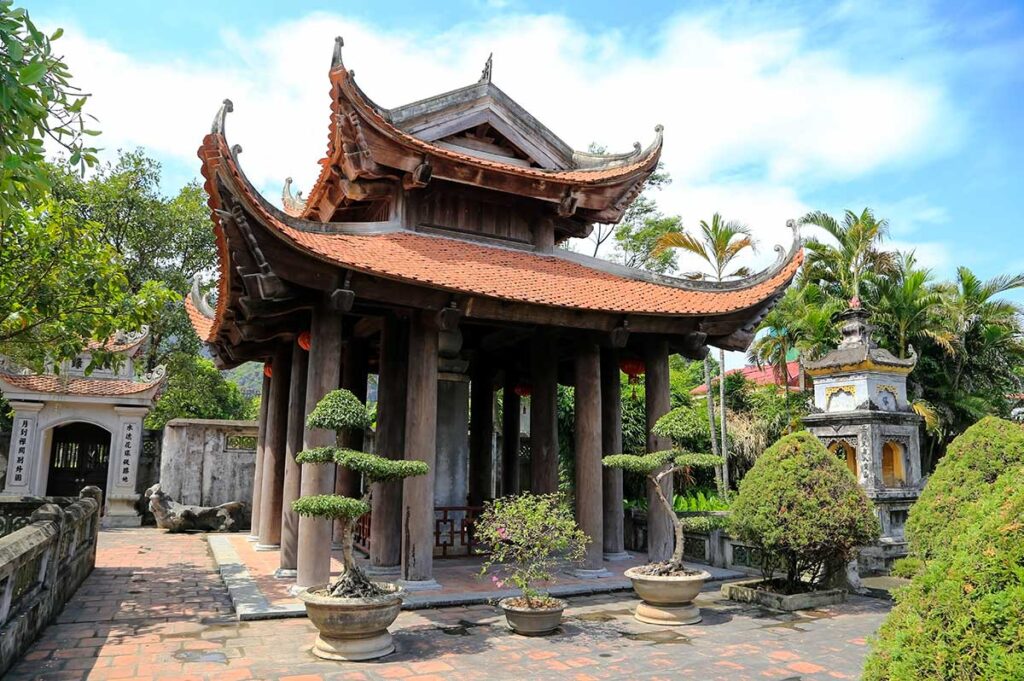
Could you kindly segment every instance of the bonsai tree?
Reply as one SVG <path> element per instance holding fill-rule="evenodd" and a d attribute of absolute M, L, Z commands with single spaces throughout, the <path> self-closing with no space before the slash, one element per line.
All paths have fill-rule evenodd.
<path fill-rule="evenodd" d="M 526 608 L 543 609 L 555 606 L 555 601 L 534 587 L 535 582 L 552 580 L 553 569 L 565 561 L 578 562 L 583 558 L 586 545 L 590 540 L 579 528 L 568 505 L 557 494 L 537 495 L 526 493 L 520 495 L 498 499 L 488 503 L 475 524 L 477 538 L 491 548 L 490 556 L 481 569 L 481 575 L 499 566 L 506 576 L 492 575 L 492 581 L 500 588 L 508 582 L 522 591 Z"/>
<path fill-rule="evenodd" d="M 338 580 L 327 588 L 327 595 L 339 597 L 369 598 L 386 592 L 368 579 L 355 562 L 353 554 L 354 533 L 357 520 L 370 511 L 370 485 L 366 484 L 367 492 L 360 499 L 333 494 L 305 496 L 293 501 L 292 508 L 299 515 L 340 521 L 343 529 L 342 546 L 343 573 Z M 428 473 L 428 467 L 424 462 L 413 460 L 393 460 L 372 454 L 334 446 L 301 451 L 295 458 L 300 464 L 319 464 L 334 463 L 362 474 L 368 483 L 392 481 Z M 344 431 L 370 428 L 374 418 L 366 406 L 349 390 L 340 389 L 326 394 L 307 417 L 307 427 L 334 430 L 338 436 Z"/>
<path fill-rule="evenodd" d="M 721 464 L 721 457 L 709 454 L 693 453 L 683 449 L 682 444 L 691 437 L 692 429 L 689 408 L 684 406 L 672 410 L 659 419 L 652 430 L 656 435 L 669 438 L 673 443 L 673 449 L 640 455 L 620 454 L 607 456 L 602 460 L 605 466 L 621 469 L 626 472 L 642 475 L 652 483 L 659 502 L 667 512 L 673 523 L 675 538 L 674 551 L 669 561 L 652 565 L 647 573 L 651 575 L 669 575 L 687 571 L 683 564 L 684 534 L 686 528 L 705 532 L 713 526 L 714 520 L 708 517 L 694 517 L 681 519 L 676 515 L 673 500 L 662 491 L 661 482 L 667 477 L 679 472 L 684 487 L 693 484 L 695 471 L 701 469 L 713 470 Z"/>
<path fill-rule="evenodd" d="M 731 507 L 730 528 L 735 537 L 759 548 L 762 559 L 761 569 L 766 585 L 771 583 L 775 572 L 781 569 L 785 574 L 781 590 L 788 595 L 821 584 L 833 570 L 845 565 L 852 557 L 856 547 L 877 541 L 880 533 L 879 523 L 872 505 L 843 462 L 827 450 L 812 433 L 801 431 L 782 438 L 762 454 L 742 481 Z"/>

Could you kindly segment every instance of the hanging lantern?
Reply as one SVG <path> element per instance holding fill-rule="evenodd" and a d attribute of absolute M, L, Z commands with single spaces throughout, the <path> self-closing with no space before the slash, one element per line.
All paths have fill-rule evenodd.
<path fill-rule="evenodd" d="M 263 373 L 265 377 L 270 378 L 272 375 L 272 367 L 270 363 L 266 362 L 263 369 Z"/>
<path fill-rule="evenodd" d="M 636 386 L 640 381 L 639 377 L 645 373 L 645 365 L 642 360 L 634 358 L 623 358 L 620 362 L 620 368 L 628 377 L 628 381 L 632 387 L 632 396 L 636 399 Z"/>
<path fill-rule="evenodd" d="M 297 343 L 301 349 L 308 352 L 311 346 L 311 335 L 310 331 L 306 330 L 300 333 L 297 338 Z"/>
<path fill-rule="evenodd" d="M 521 398 L 530 396 L 532 392 L 532 386 L 528 384 L 524 383 L 520 383 L 515 386 L 513 390 L 514 393 Z"/>

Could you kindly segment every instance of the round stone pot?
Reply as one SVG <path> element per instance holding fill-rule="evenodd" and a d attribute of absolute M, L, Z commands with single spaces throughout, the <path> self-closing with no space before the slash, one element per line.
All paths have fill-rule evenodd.
<path fill-rule="evenodd" d="M 358 661 L 378 658 L 391 653 L 395 648 L 390 634 L 387 630 L 400 613 L 403 591 L 395 585 L 381 584 L 384 588 L 390 589 L 390 593 L 371 599 L 332 597 L 313 594 L 326 587 L 323 585 L 302 590 L 296 595 L 304 602 L 309 619 L 320 632 L 313 645 L 312 652 L 318 657 L 331 660 Z"/>
<path fill-rule="evenodd" d="M 562 620 L 563 611 L 567 605 L 566 601 L 556 599 L 559 606 L 553 608 L 543 609 L 531 609 L 514 606 L 509 603 L 514 599 L 508 598 L 499 602 L 499 606 L 503 609 L 508 623 L 512 630 L 519 634 L 529 636 L 539 636 L 548 634 L 558 628 Z"/>
<path fill-rule="evenodd" d="M 694 624 L 700 622 L 702 618 L 699 609 L 692 602 L 701 590 L 706 580 L 710 579 L 711 575 L 703 570 L 698 575 L 682 576 L 658 576 L 638 574 L 635 566 L 624 573 L 632 582 L 635 591 L 643 602 L 636 607 L 635 618 L 640 622 L 659 625 L 675 625 Z"/>

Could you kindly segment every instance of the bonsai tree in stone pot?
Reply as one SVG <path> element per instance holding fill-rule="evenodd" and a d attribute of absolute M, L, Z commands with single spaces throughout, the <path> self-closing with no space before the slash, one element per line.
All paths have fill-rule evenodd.
<path fill-rule="evenodd" d="M 394 584 L 371 582 L 355 561 L 353 554 L 354 533 L 358 519 L 370 510 L 368 491 L 361 499 L 332 494 L 305 496 L 293 502 L 292 509 L 300 515 L 339 521 L 343 529 L 342 544 L 343 571 L 337 582 L 304 589 L 297 595 L 305 603 L 308 616 L 320 632 L 312 651 L 318 657 L 337 660 L 367 660 L 389 654 L 395 649 L 387 628 L 399 615 L 403 592 Z M 298 453 L 296 460 L 302 464 L 336 464 L 362 474 L 367 483 L 385 482 L 428 473 L 428 466 L 421 461 L 395 460 L 335 446 L 315 448 Z M 345 430 L 370 428 L 373 418 L 365 405 L 349 390 L 330 391 L 316 406 L 307 417 L 307 427 L 333 430 L 339 435 Z"/>
<path fill-rule="evenodd" d="M 551 581 L 553 569 L 567 562 L 578 562 L 583 558 L 586 545 L 590 540 L 577 525 L 570 508 L 557 494 L 538 495 L 526 494 L 498 499 L 488 503 L 476 522 L 476 537 L 492 550 L 481 570 L 481 575 L 492 571 L 492 580 L 499 589 L 507 583 L 519 589 L 523 595 L 503 599 L 499 603 L 505 613 L 508 624 L 515 632 L 525 635 L 543 635 L 555 630 L 560 624 L 567 603 L 536 589 L 536 583 Z"/>
<path fill-rule="evenodd" d="M 845 575 L 846 564 L 855 557 L 856 547 L 876 542 L 881 531 L 873 506 L 842 460 L 827 450 L 813 433 L 801 431 L 782 438 L 762 454 L 741 482 L 738 494 L 732 502 L 729 529 L 735 538 L 754 547 L 760 555 L 761 581 L 724 585 L 722 594 L 734 600 L 753 602 L 783 610 L 804 609 L 843 601 L 845 590 L 826 588 L 834 575 Z"/>
<path fill-rule="evenodd" d="M 694 472 L 700 469 L 712 470 L 721 463 L 721 458 L 713 455 L 688 452 L 679 445 L 690 434 L 682 407 L 671 411 L 659 419 L 652 430 L 657 435 L 671 439 L 674 444 L 673 449 L 640 455 L 622 454 L 608 456 L 603 459 L 604 466 L 621 469 L 626 472 L 645 476 L 652 485 L 658 501 L 672 519 L 675 538 L 673 554 L 668 561 L 643 565 L 628 569 L 624 574 L 631 579 L 634 589 L 643 602 L 636 608 L 635 617 L 640 622 L 664 625 L 694 624 L 701 620 L 700 611 L 692 602 L 710 576 L 706 571 L 688 569 L 683 562 L 685 530 L 689 527 L 706 531 L 717 519 L 706 517 L 678 518 L 672 501 L 661 487 L 662 480 L 677 473 L 684 486 L 694 483 Z"/>

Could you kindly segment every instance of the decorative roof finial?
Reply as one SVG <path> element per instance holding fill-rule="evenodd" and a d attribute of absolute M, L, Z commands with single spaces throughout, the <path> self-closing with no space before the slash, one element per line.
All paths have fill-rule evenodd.
<path fill-rule="evenodd" d="M 345 69 L 342 58 L 342 49 L 344 45 L 343 37 L 339 36 L 335 38 L 335 44 L 332 59 L 331 70 L 341 69 Z"/>
<path fill-rule="evenodd" d="M 217 315 L 200 289 L 200 281 L 201 277 L 200 273 L 196 273 L 193 278 L 190 296 L 194 306 L 200 314 L 209 319 L 213 319 Z"/>
<path fill-rule="evenodd" d="M 225 130 L 225 122 L 227 113 L 233 112 L 233 102 L 229 99 L 224 99 L 221 106 L 214 119 L 211 129 L 211 134 L 219 134 L 223 135 Z"/>
<path fill-rule="evenodd" d="M 493 57 L 493 51 L 487 59 L 479 80 L 478 83 L 490 83 L 492 79 Z"/>
<path fill-rule="evenodd" d="M 287 214 L 295 216 L 301 215 L 306 206 L 306 201 L 303 199 L 301 191 L 296 192 L 294 196 L 291 189 L 293 180 L 291 177 L 287 177 L 282 188 L 282 204 Z"/>

